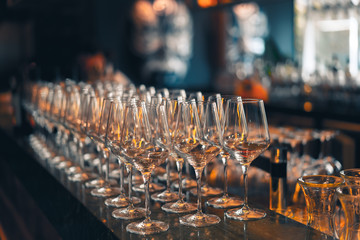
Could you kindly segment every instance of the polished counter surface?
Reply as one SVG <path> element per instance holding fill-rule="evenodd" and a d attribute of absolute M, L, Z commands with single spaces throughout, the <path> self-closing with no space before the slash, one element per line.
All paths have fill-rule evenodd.
<path fill-rule="evenodd" d="M 210 227 L 198 228 L 184 226 L 179 223 L 179 215 L 166 213 L 160 209 L 161 203 L 151 201 L 151 219 L 159 219 L 168 223 L 170 227 L 167 232 L 144 237 L 126 232 L 126 226 L 130 221 L 114 219 L 110 213 L 115 209 L 105 206 L 104 199 L 90 196 L 89 190 L 80 183 L 69 182 L 63 173 L 47 165 L 45 161 L 36 158 L 26 141 L 26 137 L 16 138 L 0 129 L 0 143 L 2 147 L 0 151 L 0 188 L 15 206 L 22 206 L 26 203 L 33 202 L 37 206 L 30 211 L 21 211 L 29 224 L 42 218 L 36 215 L 44 216 L 43 225 L 38 227 L 43 230 L 35 239 L 54 239 L 58 238 L 67 239 L 265 239 L 269 240 L 274 239 L 320 239 L 321 233 L 297 222 L 267 209 L 267 215 L 263 220 L 243 222 L 231 220 L 224 217 L 224 211 L 207 207 L 203 208 L 205 212 L 217 214 L 221 219 L 221 223 Z M 187 198 L 196 199 L 187 193 Z M 142 207 L 145 198 L 141 195 L 137 195 L 142 197 Z M 20 191 L 26 192 L 21 196 Z M 207 197 L 202 199 L 206 201 Z"/>

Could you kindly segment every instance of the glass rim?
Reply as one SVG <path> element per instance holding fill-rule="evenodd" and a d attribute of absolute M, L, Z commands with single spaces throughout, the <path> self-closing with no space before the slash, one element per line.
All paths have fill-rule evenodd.
<path fill-rule="evenodd" d="M 235 101 L 237 103 L 264 103 L 264 100 L 263 99 L 249 98 L 242 98 L 244 97 L 233 95 L 235 96 L 231 97 L 231 94 L 228 99 L 229 100 L 234 102 Z"/>
<path fill-rule="evenodd" d="M 342 184 L 336 188 L 336 193 L 341 196 L 353 196 L 359 198 L 360 198 L 360 185 L 354 184 L 344 184 L 346 183 Z M 359 192 L 358 196 L 355 196 L 353 195 L 349 193 L 351 192 L 353 191 L 349 191 L 349 192 L 348 194 L 344 193 L 343 192 L 344 189 L 348 189 L 350 190 L 350 189 L 354 190 L 355 189 Z"/>
<path fill-rule="evenodd" d="M 241 98 L 241 100 L 244 104 L 244 101 L 246 103 L 250 103 L 254 102 L 254 103 L 258 102 L 262 102 L 263 103 L 264 102 L 263 99 L 248 98 Z"/>
<path fill-rule="evenodd" d="M 343 178 L 337 176 L 329 175 L 306 175 L 308 176 L 303 176 L 297 179 L 297 183 L 303 186 L 318 188 L 335 188 L 339 186 L 345 182 Z M 312 179 L 318 179 L 316 178 L 323 179 L 332 179 L 336 180 L 332 183 L 324 181 L 322 182 L 315 182 L 317 181 L 311 182 L 307 182 L 306 180 L 311 178 Z"/>
<path fill-rule="evenodd" d="M 215 94 L 207 95 L 208 96 L 204 95 L 206 97 L 205 101 L 214 100 L 215 100 L 218 94 L 219 94 L 220 98 L 226 100 L 237 100 L 241 101 L 242 99 L 242 97 L 238 95 L 231 95 L 225 94 L 213 93 Z"/>
<path fill-rule="evenodd" d="M 146 107 L 146 109 L 156 108 L 157 107 L 161 106 L 165 106 L 165 101 L 164 101 L 160 103 L 149 103 L 143 100 L 133 98 L 127 101 L 124 101 L 120 100 L 117 102 L 123 103 L 125 108 Z"/>
<path fill-rule="evenodd" d="M 347 179 L 356 179 L 358 178 L 360 182 L 360 168 L 352 168 L 350 169 L 345 169 L 340 171 L 340 176 Z M 351 172 L 353 173 L 357 172 L 358 174 L 358 176 L 347 175 L 346 172 L 351 173 Z"/>

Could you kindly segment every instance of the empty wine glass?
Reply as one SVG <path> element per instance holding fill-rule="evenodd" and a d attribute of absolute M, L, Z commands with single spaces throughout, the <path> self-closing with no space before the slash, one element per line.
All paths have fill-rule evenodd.
<path fill-rule="evenodd" d="M 66 160 L 59 163 L 55 166 L 57 169 L 62 170 L 66 169 L 72 166 L 73 165 L 72 161 L 69 160 L 69 151 L 67 141 L 68 141 L 69 133 L 64 124 L 65 119 L 66 115 L 66 108 L 68 99 L 67 95 L 69 91 L 65 89 L 70 87 L 68 86 L 61 86 L 56 93 L 55 93 L 60 101 L 56 103 L 58 105 L 54 108 L 56 112 L 55 113 L 55 119 L 58 135 L 57 133 L 57 137 L 56 142 L 59 147 L 61 152 L 66 158 Z M 54 104 L 53 107 L 55 106 Z"/>
<path fill-rule="evenodd" d="M 78 160 L 77 147 L 75 143 L 75 137 L 73 125 L 73 120 L 77 117 L 79 109 L 78 106 L 79 106 L 80 96 L 78 89 L 76 85 L 72 83 L 70 84 L 66 87 L 66 99 L 67 97 L 64 118 L 63 125 L 66 130 L 67 134 L 67 146 L 69 157 L 73 162 L 73 166 L 65 169 L 65 173 L 69 176 L 81 172 L 81 168 L 79 167 Z"/>
<path fill-rule="evenodd" d="M 99 188 L 96 188 L 91 191 L 92 195 L 100 197 L 107 197 L 116 195 L 120 193 L 120 189 L 111 186 L 109 182 L 109 163 L 112 153 L 109 149 L 108 138 L 106 137 L 108 126 L 109 120 L 110 108 L 113 98 L 104 98 L 102 101 L 102 105 L 100 114 L 99 119 L 100 119 L 97 132 L 94 132 L 92 136 L 97 145 L 100 146 L 102 157 L 105 158 L 105 167 L 106 165 L 105 174 L 105 181 L 104 185 Z"/>
<path fill-rule="evenodd" d="M 116 183 L 116 181 L 110 181 L 112 180 L 107 181 L 103 177 L 102 160 L 107 157 L 107 153 L 108 149 L 105 148 L 103 140 L 100 138 L 99 133 L 100 129 L 100 124 L 104 124 L 105 118 L 107 117 L 103 116 L 101 120 L 101 114 L 103 102 L 103 98 L 94 94 L 90 96 L 89 102 L 88 111 L 87 110 L 86 130 L 85 130 L 88 137 L 92 140 L 96 147 L 97 151 L 99 154 L 99 167 L 98 165 L 99 176 L 98 178 L 87 182 L 85 184 L 86 187 L 95 188 L 99 189 L 102 188 L 102 193 L 96 191 L 93 193 L 99 195 L 106 197 L 112 196 L 118 193 L 109 191 L 107 195 L 105 189 L 109 187 L 109 185 Z M 101 129 L 102 132 L 104 129 Z"/>
<path fill-rule="evenodd" d="M 182 186 L 184 189 L 188 189 L 195 188 L 197 185 L 196 181 L 191 178 L 190 170 L 190 166 L 186 159 L 184 159 L 185 169 L 185 175 L 183 179 L 182 180 Z M 200 94 L 191 95 L 188 99 L 187 96 L 186 91 L 183 89 L 172 89 L 168 91 L 168 97 L 171 99 L 175 99 L 179 97 L 181 97 L 185 102 L 185 100 L 189 100 L 196 96 L 200 96 Z M 178 189 L 179 189 L 179 183 L 174 183 L 173 186 Z"/>
<path fill-rule="evenodd" d="M 228 194 L 227 170 L 227 164 L 229 157 L 230 159 L 230 154 L 223 149 L 222 150 L 219 156 L 220 156 L 224 166 L 224 192 L 222 196 L 217 198 L 213 198 L 207 201 L 206 204 L 212 207 L 217 208 L 227 208 L 239 206 L 243 204 L 243 202 L 241 199 L 234 197 L 230 197 Z M 224 120 L 224 116 L 226 105 L 227 99 L 231 98 L 231 96 L 221 97 L 220 93 L 215 95 L 210 96 L 207 101 L 207 107 L 216 106 L 221 129 L 221 134 L 223 134 Z M 222 148 L 222 142 L 218 141 L 214 141 L 212 142 Z M 204 129 L 204 132 L 208 130 Z M 207 111 L 208 113 L 211 111 Z"/>
<path fill-rule="evenodd" d="M 345 180 L 345 184 L 348 185 L 360 185 L 360 169 L 358 168 L 353 168 L 351 169 L 345 169 L 341 171 L 340 172 L 340 176 Z"/>
<path fill-rule="evenodd" d="M 197 227 L 209 226 L 220 222 L 220 218 L 215 215 L 206 214 L 202 212 L 201 197 L 201 178 L 204 167 L 220 153 L 220 148 L 210 142 L 211 139 L 217 139 L 221 137 L 219 125 L 218 122 L 213 122 L 214 118 L 210 120 L 204 120 L 204 127 L 210 130 L 204 135 L 200 120 L 198 109 L 198 106 L 203 107 L 203 102 L 198 102 L 192 100 L 181 104 L 181 114 L 180 114 L 178 127 L 175 132 L 175 137 L 174 146 L 175 150 L 181 157 L 185 158 L 193 167 L 195 171 L 197 183 L 197 213 L 180 217 L 180 223 L 186 225 Z M 213 116 L 217 115 L 217 108 L 210 108 L 209 111 L 213 111 Z M 211 116 L 211 114 L 206 114 L 207 116 Z"/>
<path fill-rule="evenodd" d="M 60 124 L 59 122 L 61 105 L 62 100 L 63 96 L 63 88 L 59 85 L 55 85 L 53 91 L 49 112 L 49 119 L 52 124 L 54 129 L 55 129 L 53 137 L 54 147 L 56 147 L 59 153 L 61 154 L 61 149 L 60 138 L 61 132 L 59 128 Z M 53 158 L 48 160 L 48 164 L 51 166 L 55 166 L 61 163 L 61 162 L 65 162 L 67 161 L 65 157 L 63 156 L 57 156 Z"/>
<path fill-rule="evenodd" d="M 114 102 L 114 111 L 116 107 L 119 109 L 111 113 L 117 113 L 112 117 L 114 117 L 112 126 L 114 129 L 109 137 L 110 143 L 111 148 L 114 153 L 125 166 L 128 174 L 128 204 L 127 208 L 116 209 L 112 213 L 113 218 L 129 220 L 141 218 L 145 216 L 146 212 L 145 208 L 135 207 L 134 204 L 140 203 L 140 199 L 132 196 L 132 192 L 133 188 L 132 184 L 133 182 L 133 166 L 130 160 L 123 151 L 122 146 L 122 130 L 124 126 L 125 116 L 125 108 L 126 104 L 130 104 L 127 102 L 132 100 L 129 99 L 124 99 L 125 102 L 117 102 L 119 101 Z"/>
<path fill-rule="evenodd" d="M 77 159 L 77 165 L 69 168 L 67 173 L 69 174 L 69 180 L 77 182 L 86 181 L 92 178 L 96 178 L 94 174 L 86 172 L 84 163 L 83 154 L 83 147 L 86 139 L 86 135 L 81 129 L 81 124 L 85 121 L 84 119 L 86 115 L 87 108 L 86 106 L 87 90 L 83 89 L 82 95 L 80 94 L 78 88 L 74 87 L 68 97 L 68 102 L 66 112 L 66 125 L 68 129 L 71 133 L 73 137 L 74 142 L 76 145 L 76 152 L 75 156 Z"/>
<path fill-rule="evenodd" d="M 204 169 L 204 172 L 202 177 L 203 181 L 202 187 L 201 188 L 201 192 L 202 196 L 206 197 L 210 196 L 214 196 L 222 194 L 223 192 L 220 188 L 212 187 L 209 185 L 207 180 L 208 178 L 208 165 L 206 165 Z M 190 100 L 194 99 L 198 102 L 202 103 L 207 97 L 202 94 L 202 93 L 198 91 L 199 92 L 189 93 L 188 99 Z M 200 119 L 201 122 L 204 119 L 203 116 L 206 110 L 202 108 L 205 106 L 198 106 L 198 110 Z M 190 193 L 196 196 L 197 194 L 197 189 L 192 189 L 191 188 Z M 211 97 L 212 95 L 208 96 Z"/>
<path fill-rule="evenodd" d="M 120 147 L 120 138 L 123 120 L 124 107 L 124 103 L 120 99 L 114 98 L 110 104 L 109 117 L 106 137 L 106 141 L 109 148 L 111 152 L 115 155 L 118 160 L 120 168 L 120 193 L 117 197 L 105 199 L 105 205 L 109 206 L 118 207 L 123 207 L 135 204 L 140 203 L 141 200 L 139 198 L 130 196 L 126 197 L 124 189 L 123 178 L 122 170 L 123 172 L 123 167 L 126 163 L 126 160 L 122 157 Z M 136 214 L 128 214 L 126 218 L 133 218 Z M 145 216 L 142 211 L 139 217 Z"/>
<path fill-rule="evenodd" d="M 152 194 L 151 197 L 153 200 L 163 202 L 170 202 L 175 201 L 179 198 L 177 193 L 171 191 L 170 186 L 171 188 L 170 179 L 170 162 L 172 158 L 173 157 L 169 155 L 169 159 L 168 157 L 165 162 L 166 166 L 166 187 L 165 191 L 158 193 Z M 151 99 L 151 108 L 159 108 L 161 104 L 164 108 L 166 105 L 167 101 L 160 96 Z M 159 112 L 159 109 L 151 109 L 150 113 L 154 112 L 155 111 Z M 169 126 L 168 121 L 166 124 Z M 170 128 L 168 126 L 169 130 L 170 132 Z M 152 117 L 152 116 L 153 115 L 149 116 Z M 167 145 L 170 146 L 172 145 Z"/>
<path fill-rule="evenodd" d="M 148 110 L 152 111 L 151 108 L 147 109 L 144 102 L 134 101 L 130 101 L 125 110 L 124 125 L 121 138 L 121 145 L 123 153 L 141 173 L 145 184 L 145 200 L 146 218 L 141 222 L 134 222 L 129 224 L 126 228 L 128 232 L 144 235 L 152 234 L 167 231 L 169 227 L 167 223 L 160 221 L 150 219 L 150 205 L 149 186 L 151 174 L 154 169 L 165 161 L 166 158 L 169 157 L 169 152 L 165 146 L 166 145 L 170 144 L 170 137 L 165 125 L 166 116 L 164 112 L 164 108 L 160 107 L 161 114 L 155 111 L 148 115 Z M 153 114 L 153 117 L 149 121 L 149 117 Z"/>
<path fill-rule="evenodd" d="M 239 209 L 230 210 L 225 213 L 226 217 L 237 220 L 254 220 L 264 218 L 266 215 L 265 211 L 258 209 L 248 207 L 248 194 L 247 173 L 251 162 L 267 149 L 270 143 L 270 138 L 263 100 L 253 99 L 242 99 L 239 97 L 234 97 L 228 100 L 225 116 L 223 140 L 224 149 L 231 154 L 234 159 L 239 162 L 242 168 L 244 179 L 244 205 Z"/>
<path fill-rule="evenodd" d="M 183 191 L 182 184 L 182 172 L 184 160 L 182 157 L 177 154 L 174 148 L 175 136 L 175 130 L 180 127 L 179 124 L 182 124 L 179 119 L 181 112 L 182 96 L 177 99 L 167 99 L 164 101 L 164 105 L 167 116 L 169 130 L 171 138 L 172 143 L 174 143 L 170 145 L 170 150 L 171 156 L 175 159 L 177 167 L 179 180 L 178 181 L 179 188 L 178 189 L 178 196 L 179 200 L 174 203 L 168 203 L 162 206 L 162 209 L 167 212 L 178 213 L 182 213 L 191 212 L 196 210 L 196 205 L 192 203 L 188 203 L 184 201 L 183 196 L 182 189 Z"/>

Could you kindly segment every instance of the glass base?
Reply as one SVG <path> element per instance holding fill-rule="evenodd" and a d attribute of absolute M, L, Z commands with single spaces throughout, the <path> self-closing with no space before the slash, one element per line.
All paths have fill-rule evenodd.
<path fill-rule="evenodd" d="M 92 196 L 101 197 L 107 197 L 114 196 L 120 194 L 120 190 L 119 188 L 109 187 L 111 186 L 108 186 L 104 187 L 98 188 L 91 190 L 91 194 Z"/>
<path fill-rule="evenodd" d="M 219 223 L 221 220 L 218 216 L 214 215 L 207 214 L 201 213 L 197 213 L 192 215 L 192 214 L 180 217 L 179 219 L 181 224 L 194 227 L 204 227 L 213 225 Z"/>
<path fill-rule="evenodd" d="M 85 183 L 85 186 L 88 188 L 99 188 L 105 185 L 105 180 L 101 178 L 96 178 L 98 179 L 95 179 Z M 109 179 L 108 184 L 111 184 L 109 185 L 113 186 L 117 185 L 117 181 L 113 179 Z"/>
<path fill-rule="evenodd" d="M 240 199 L 235 197 L 223 196 L 219 198 L 214 198 L 207 201 L 206 204 L 211 207 L 216 208 L 222 209 L 236 207 L 241 206 L 243 203 L 244 202 Z"/>
<path fill-rule="evenodd" d="M 121 209 L 117 209 L 112 212 L 112 216 L 117 219 L 121 219 L 126 220 L 136 219 L 140 218 L 145 217 L 146 211 L 144 208 L 134 208 L 133 206 L 131 207 Z"/>
<path fill-rule="evenodd" d="M 128 232 L 137 234 L 142 235 L 147 235 L 159 233 L 164 232 L 168 230 L 169 226 L 167 223 L 160 221 L 153 220 L 149 220 L 149 221 L 136 222 L 128 224 L 126 228 L 126 229 Z"/>
<path fill-rule="evenodd" d="M 81 182 L 88 181 L 88 180 L 96 178 L 97 175 L 92 173 L 89 173 L 82 172 L 72 175 L 69 176 L 68 179 L 73 182 Z"/>
<path fill-rule="evenodd" d="M 294 218 L 294 214 L 290 208 L 288 209 L 269 209 L 277 213 L 287 217 L 290 218 Z M 306 222 L 305 223 L 306 225 Z"/>
<path fill-rule="evenodd" d="M 230 210 L 225 213 L 225 216 L 230 219 L 238 220 L 243 221 L 254 220 L 258 220 L 263 218 L 266 216 L 266 212 L 260 209 L 245 207 L 241 207 L 243 208 Z"/>
<path fill-rule="evenodd" d="M 206 186 L 201 187 L 201 196 L 206 197 L 210 196 L 214 196 L 222 194 L 223 192 L 220 188 L 216 188 L 210 187 L 206 185 Z M 194 189 L 190 190 L 190 192 L 192 195 L 197 196 L 197 189 Z"/>
<path fill-rule="evenodd" d="M 57 169 L 60 170 L 66 169 L 74 165 L 73 164 L 71 161 L 67 160 L 66 160 L 62 162 L 61 162 L 57 165 L 56 166 Z"/>
<path fill-rule="evenodd" d="M 184 178 L 182 181 L 182 186 L 184 190 L 194 188 L 198 185 L 197 184 L 195 180 L 188 178 Z M 177 182 L 173 184 L 174 188 L 178 189 L 179 187 L 179 186 L 178 182 Z"/>
<path fill-rule="evenodd" d="M 197 205 L 194 203 L 188 203 L 184 201 L 178 201 L 174 203 L 167 203 L 160 208 L 166 212 L 175 213 L 185 213 L 192 212 L 197 210 Z"/>
<path fill-rule="evenodd" d="M 109 198 L 105 200 L 105 204 L 106 206 L 115 207 L 125 207 L 129 205 L 129 198 L 124 196 L 125 195 L 120 195 L 118 196 L 113 198 Z M 132 197 L 132 200 L 133 204 L 138 204 L 142 201 L 140 199 L 136 197 Z"/>
<path fill-rule="evenodd" d="M 40 159 L 44 161 L 45 160 L 47 160 L 52 158 L 56 155 L 55 154 L 50 152 L 48 149 L 44 148 L 43 147 L 40 151 Z"/>
<path fill-rule="evenodd" d="M 82 170 L 80 166 L 72 166 L 69 168 L 65 169 L 65 173 L 68 175 L 70 175 L 80 173 L 82 172 Z"/>
<path fill-rule="evenodd" d="M 156 193 L 152 195 L 151 194 L 151 199 L 155 200 L 153 201 L 166 202 L 172 202 L 178 200 L 179 198 L 177 193 L 166 190 L 160 193 Z"/>
<path fill-rule="evenodd" d="M 48 159 L 48 164 L 51 165 L 56 165 L 67 160 L 66 159 L 64 156 L 55 156 L 54 158 L 50 159 Z"/>
<path fill-rule="evenodd" d="M 165 188 L 165 186 L 158 184 L 154 183 L 150 183 L 149 186 L 149 192 L 152 193 L 164 190 Z M 133 190 L 137 192 L 141 192 L 144 193 L 145 191 L 145 185 L 143 184 L 139 184 L 141 185 L 137 185 L 133 186 Z"/>
<path fill-rule="evenodd" d="M 170 180 L 171 182 L 177 180 L 178 178 L 178 174 L 175 172 L 170 172 Z M 167 173 L 160 175 L 157 176 L 157 178 L 161 181 L 167 181 Z"/>
<path fill-rule="evenodd" d="M 119 179 L 120 177 L 120 169 L 116 168 L 118 169 L 115 169 L 109 172 L 109 176 L 110 178 Z"/>
<path fill-rule="evenodd" d="M 97 154 L 93 153 L 86 153 L 83 155 L 83 159 L 85 163 L 86 162 L 90 164 L 90 163 L 94 161 L 95 158 L 96 160 Z"/>

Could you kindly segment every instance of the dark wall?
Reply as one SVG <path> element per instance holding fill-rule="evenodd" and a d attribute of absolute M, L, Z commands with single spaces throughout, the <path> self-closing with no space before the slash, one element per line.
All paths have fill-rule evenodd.
<path fill-rule="evenodd" d="M 85 53 L 103 52 L 107 58 L 119 69 L 129 76 L 135 83 L 141 83 L 142 79 L 139 70 L 143 60 L 132 51 L 131 36 L 132 26 L 129 13 L 134 1 L 126 1 L 110 0 L 106 1 L 96 0 L 78 0 L 72 1 L 68 0 L 62 1 L 54 0 L 47 2 L 39 1 L 35 4 L 30 1 L 20 0 L 18 4 L 12 6 L 8 9 L 12 16 L 27 16 L 23 21 L 32 23 L 34 48 L 30 55 L 18 61 L 26 62 L 33 61 L 37 62 L 37 76 L 45 80 L 52 80 L 65 77 L 82 78 L 77 65 L 78 56 Z M 212 53 L 218 49 L 214 43 L 214 26 L 211 22 L 215 11 L 228 10 L 230 7 L 213 9 L 205 9 L 191 8 L 194 26 L 193 45 L 193 53 L 188 73 L 184 81 L 176 86 L 191 89 L 211 89 L 213 79 L 217 72 L 216 64 L 218 55 Z M 270 30 L 269 38 L 282 55 L 290 58 L 294 57 L 293 38 L 293 0 L 277 0 L 272 2 L 264 1 L 260 4 L 261 9 L 267 14 Z M 6 20 L 0 18 L 0 24 Z M 15 63 L 15 67 L 20 65 Z"/>
<path fill-rule="evenodd" d="M 294 44 L 294 2 L 287 0 L 278 0 L 280 1 L 273 2 L 269 1 L 261 4 L 261 8 L 268 18 L 268 22 L 270 30 L 269 38 L 273 39 L 281 54 L 291 59 L 293 59 L 295 55 Z"/>

